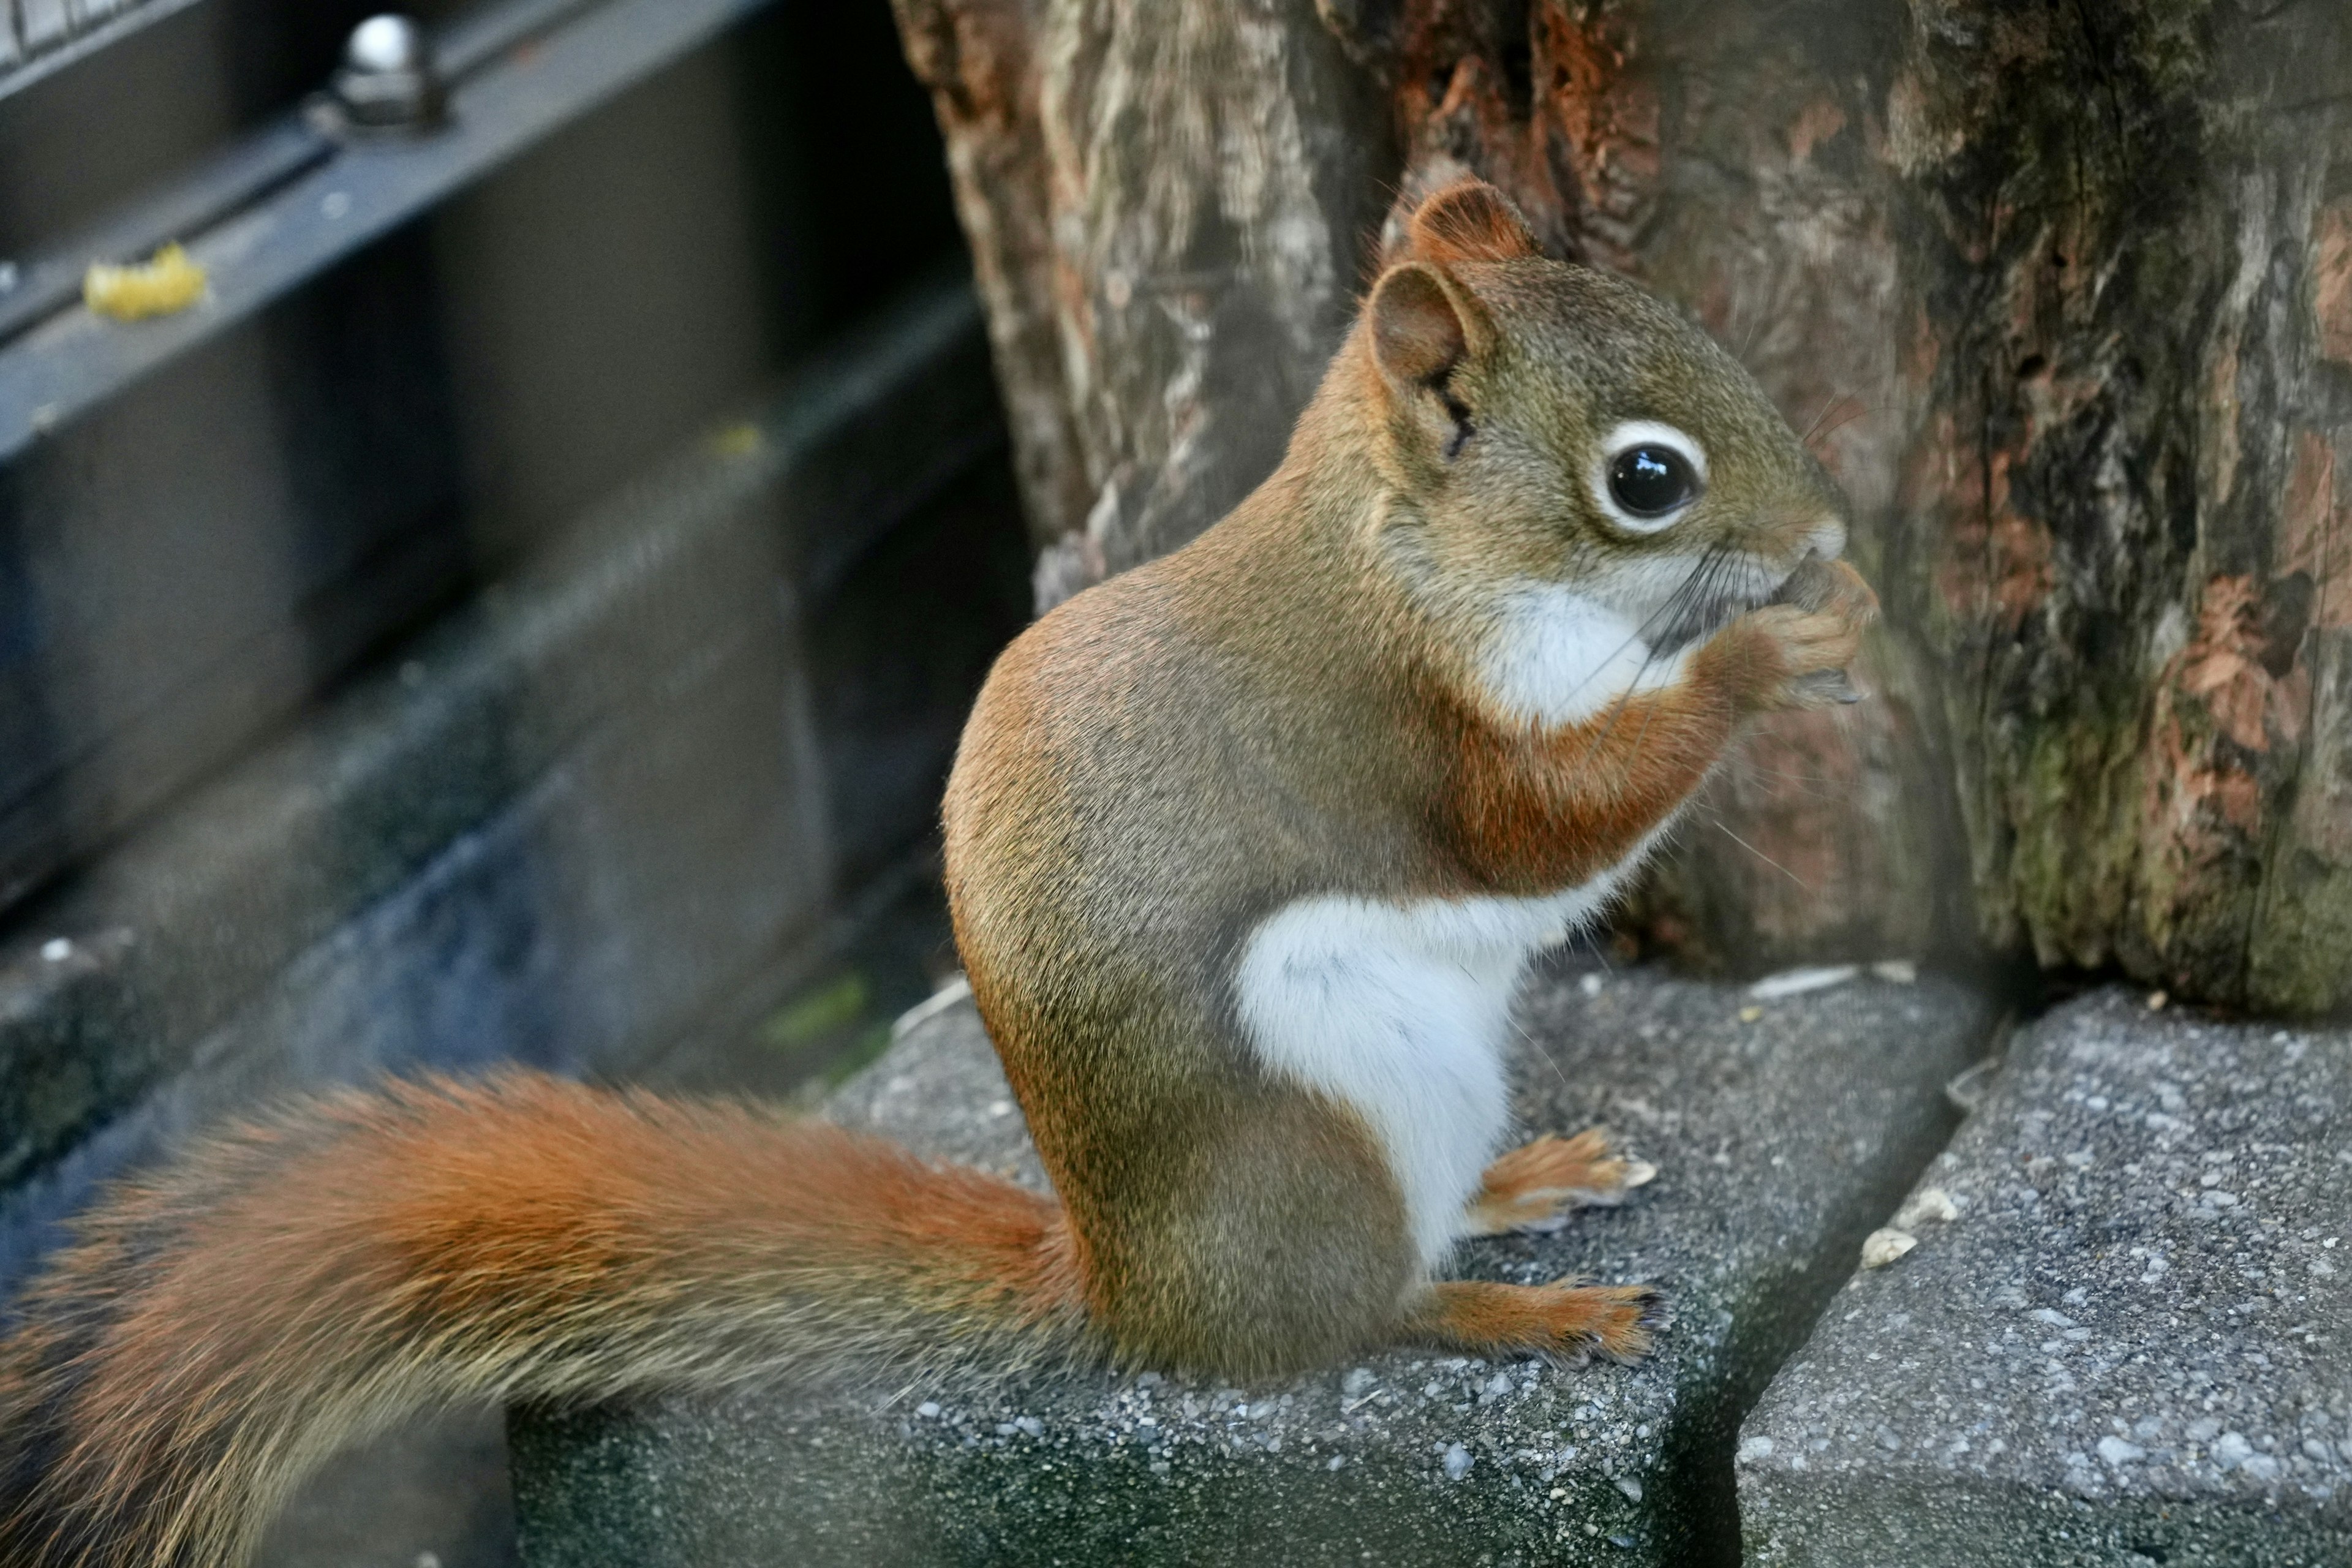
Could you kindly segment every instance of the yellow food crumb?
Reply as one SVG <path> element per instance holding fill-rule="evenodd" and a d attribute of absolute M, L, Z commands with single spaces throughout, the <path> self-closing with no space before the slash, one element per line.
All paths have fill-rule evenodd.
<path fill-rule="evenodd" d="M 740 422 L 728 426 L 715 433 L 709 439 L 710 449 L 718 456 L 729 458 L 749 457 L 759 453 L 765 443 L 758 426 L 749 422 Z"/>
<path fill-rule="evenodd" d="M 84 302 L 92 312 L 128 321 L 178 312 L 190 307 L 203 296 L 208 281 L 205 268 L 189 258 L 180 243 L 166 244 L 147 263 L 126 265 L 92 263 L 86 272 L 83 287 Z"/>

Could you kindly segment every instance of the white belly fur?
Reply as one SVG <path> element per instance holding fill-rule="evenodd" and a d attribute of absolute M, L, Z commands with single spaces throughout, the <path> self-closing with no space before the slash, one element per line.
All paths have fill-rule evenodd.
<path fill-rule="evenodd" d="M 1583 886 L 1536 899 L 1482 898 L 1388 902 L 1330 895 L 1300 899 L 1276 910 L 1253 931 L 1234 973 L 1239 1019 L 1266 1065 L 1353 1107 L 1379 1139 L 1407 1207 L 1409 1225 L 1424 1270 L 1440 1264 L 1463 1229 L 1464 1209 L 1509 1128 L 1505 1043 L 1515 994 L 1528 958 L 1592 919 L 1659 834 L 1654 833 L 1616 868 Z"/>

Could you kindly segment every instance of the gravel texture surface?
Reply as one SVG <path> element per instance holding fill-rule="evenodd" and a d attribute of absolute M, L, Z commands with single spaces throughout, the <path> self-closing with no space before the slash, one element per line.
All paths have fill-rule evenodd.
<path fill-rule="evenodd" d="M 1895 983 L 1869 976 L 1768 1000 L 1734 987 L 1597 973 L 1551 974 L 1522 999 L 1518 1105 L 1529 1131 L 1608 1125 L 1660 1174 L 1622 1208 L 1580 1213 L 1560 1233 L 1465 1245 L 1456 1263 L 1464 1275 L 1540 1283 L 1567 1273 L 1662 1284 L 1676 1314 L 1654 1357 L 1635 1368 L 1486 1362 L 1402 1348 L 1274 1386 L 1242 1388 L 1068 1370 L 981 1394 L 941 1384 L 875 1394 L 763 1392 L 515 1422 L 516 1484 L 527 1562 L 538 1568 L 591 1564 L 1268 1563 L 1696 1564 L 1735 1559 L 1730 1458 L 1738 1419 L 1951 1126 L 1942 1086 L 1982 1048 L 1990 1019 L 1974 995 L 1942 982 Z M 933 1151 L 1037 1179 L 1020 1120 L 969 1004 L 940 1009 L 837 1098 L 830 1113 Z"/>
<path fill-rule="evenodd" d="M 1895 1262 L 1856 1277 L 1746 1424 L 1737 1458 L 1750 1563 L 1817 1568 L 2183 1564 L 2352 1565 L 2352 1034 L 2221 1023 L 2112 990 L 2071 1004 L 2020 1035 L 1984 1102 L 1906 1205 L 1917 1245 Z"/>

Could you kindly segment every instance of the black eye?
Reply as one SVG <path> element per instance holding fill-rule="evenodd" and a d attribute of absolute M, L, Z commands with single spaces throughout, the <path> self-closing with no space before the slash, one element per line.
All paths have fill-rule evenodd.
<path fill-rule="evenodd" d="M 1659 517 L 1694 500 L 1698 489 L 1696 475 L 1687 458 L 1671 447 L 1647 442 L 1626 449 L 1612 461 L 1608 475 L 1609 491 L 1618 505 L 1633 517 Z"/>

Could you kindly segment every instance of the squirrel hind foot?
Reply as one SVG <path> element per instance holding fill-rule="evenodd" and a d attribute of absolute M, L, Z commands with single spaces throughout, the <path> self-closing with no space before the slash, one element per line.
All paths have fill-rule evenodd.
<path fill-rule="evenodd" d="M 1624 1202 L 1631 1191 L 1655 1178 L 1655 1166 L 1625 1156 L 1604 1130 L 1594 1128 L 1568 1138 L 1547 1134 L 1498 1157 L 1485 1171 L 1480 1190 L 1466 1208 L 1466 1228 L 1472 1235 L 1496 1235 L 1512 1232 L 1550 1233 L 1562 1228 L 1570 1213 L 1582 1207 L 1612 1206 Z"/>
<path fill-rule="evenodd" d="M 1544 1286 L 1520 1286 L 1475 1281 L 1449 1281 L 1433 1284 L 1406 1324 L 1409 1336 L 1484 1354 L 1538 1354 L 1577 1364 L 1595 1356 L 1625 1364 L 1647 1355 L 1657 1333 L 1669 1321 L 1665 1300 L 1660 1290 L 1649 1285 L 1600 1286 L 1565 1280 Z"/>
<path fill-rule="evenodd" d="M 1665 1296 L 1657 1288 L 1646 1285 L 1611 1287 L 1561 1284 L 1551 1287 L 1562 1295 L 1584 1299 L 1580 1309 L 1597 1318 L 1589 1331 L 1591 1352 L 1622 1365 L 1646 1357 L 1654 1345 L 1655 1336 L 1667 1327 L 1672 1318 Z"/>

